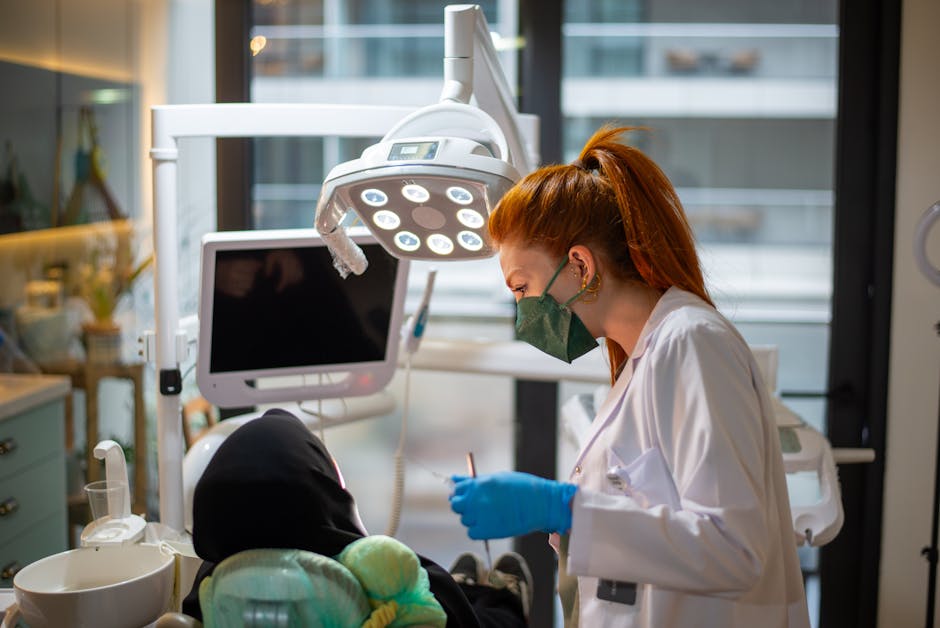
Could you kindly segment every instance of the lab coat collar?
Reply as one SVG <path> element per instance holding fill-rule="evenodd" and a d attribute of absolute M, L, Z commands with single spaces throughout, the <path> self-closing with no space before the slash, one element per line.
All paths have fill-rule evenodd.
<path fill-rule="evenodd" d="M 635 365 L 645 352 L 655 331 L 670 312 L 684 302 L 683 295 L 692 296 L 676 287 L 669 287 L 658 300 L 642 329 L 632 352 L 625 361 L 610 392 L 605 401 L 598 410 L 597 418 L 609 417 L 615 412 L 614 403 L 622 397 L 622 393 L 632 376 Z M 594 428 L 600 428 L 596 424 Z"/>
<path fill-rule="evenodd" d="M 681 306 L 692 304 L 700 300 L 695 295 L 673 286 L 666 290 L 657 302 L 640 333 L 629 361 L 638 360 L 646 351 L 655 332 L 668 315 Z"/>

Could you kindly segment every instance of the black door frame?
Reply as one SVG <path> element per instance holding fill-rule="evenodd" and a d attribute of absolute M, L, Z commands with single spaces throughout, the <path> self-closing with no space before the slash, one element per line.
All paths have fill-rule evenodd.
<path fill-rule="evenodd" d="M 882 521 L 894 236 L 898 90 L 900 42 L 900 2 L 873 0 L 844 0 L 840 10 L 839 76 L 836 150 L 832 316 L 830 334 L 828 437 L 834 447 L 871 447 L 876 453 L 874 464 L 841 466 L 840 475 L 845 522 L 839 536 L 820 551 L 821 593 L 820 626 L 876 626 Z"/>
<path fill-rule="evenodd" d="M 249 44 L 252 21 L 252 2 L 248 0 L 215 0 L 215 90 L 217 103 L 250 102 L 251 67 Z M 222 138 L 216 140 L 217 224 L 219 231 L 247 229 L 252 227 L 250 208 L 251 204 L 252 158 L 252 140 L 247 138 Z"/>

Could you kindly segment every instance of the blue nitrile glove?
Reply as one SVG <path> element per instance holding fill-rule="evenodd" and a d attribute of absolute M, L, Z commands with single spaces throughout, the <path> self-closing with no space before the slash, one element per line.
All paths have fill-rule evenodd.
<path fill-rule="evenodd" d="M 476 540 L 512 537 L 535 531 L 566 533 L 570 528 L 572 519 L 571 501 L 577 489 L 575 485 L 549 480 L 529 474 L 518 472 L 503 472 L 474 478 L 457 475 L 453 476 L 454 490 L 450 498 L 451 509 L 461 516 L 461 523 L 468 528 L 469 537 Z"/>

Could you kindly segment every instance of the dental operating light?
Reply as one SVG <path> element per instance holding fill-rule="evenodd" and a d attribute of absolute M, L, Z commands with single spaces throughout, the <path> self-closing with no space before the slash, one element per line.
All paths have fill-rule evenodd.
<path fill-rule="evenodd" d="M 455 5 L 445 8 L 445 80 L 440 102 L 415 111 L 396 124 L 379 143 L 365 149 L 360 158 L 334 166 L 324 182 L 316 212 L 315 226 L 334 255 L 334 262 L 341 275 L 362 273 L 368 265 L 357 245 L 346 236 L 344 225 L 348 212 L 353 212 L 391 255 L 401 258 L 439 261 L 484 258 L 494 254 L 486 235 L 486 220 L 506 191 L 532 168 L 534 151 L 523 140 L 511 94 L 501 70 L 482 11 L 478 5 Z M 477 105 L 469 104 L 471 94 L 476 97 Z"/>
<path fill-rule="evenodd" d="M 486 219 L 498 200 L 519 178 L 519 172 L 506 160 L 507 147 L 497 124 L 484 112 L 472 106 L 458 103 L 442 103 L 416 112 L 383 138 L 382 142 L 367 148 L 359 159 L 341 164 L 333 169 L 325 182 L 318 211 L 317 226 L 326 241 L 348 211 L 352 209 L 391 255 L 398 257 L 427 260 L 480 258 L 492 255 L 485 233 Z M 434 134 L 437 128 L 443 129 L 450 125 L 444 133 Z M 355 265 L 349 267 L 358 274 Z"/>

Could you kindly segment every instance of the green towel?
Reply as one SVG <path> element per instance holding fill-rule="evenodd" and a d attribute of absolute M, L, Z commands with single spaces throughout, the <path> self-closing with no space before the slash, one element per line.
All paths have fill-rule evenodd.
<path fill-rule="evenodd" d="M 393 628 L 409 626 L 445 626 L 447 620 L 446 613 L 431 592 L 427 572 L 422 568 L 415 552 L 394 538 L 381 535 L 375 535 L 362 538 L 348 545 L 336 558 L 358 578 L 373 608 L 379 608 L 383 603 L 394 601 L 397 605 L 396 617 L 387 625 Z"/>

